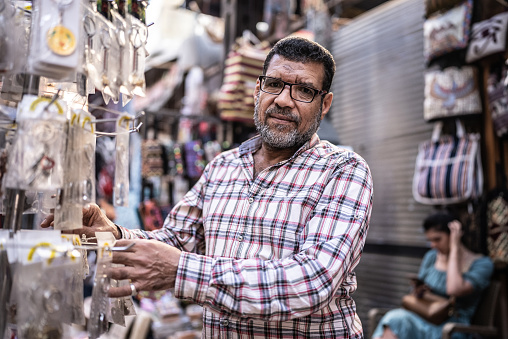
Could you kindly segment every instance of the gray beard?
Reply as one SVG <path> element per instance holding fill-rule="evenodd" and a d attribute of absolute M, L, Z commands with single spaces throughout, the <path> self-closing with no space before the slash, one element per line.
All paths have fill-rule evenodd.
<path fill-rule="evenodd" d="M 263 141 L 269 146 L 276 149 L 283 149 L 300 147 L 312 138 L 319 128 L 321 122 L 322 108 L 321 105 L 318 114 L 317 113 L 313 123 L 308 130 L 301 134 L 296 130 L 301 123 L 300 117 L 292 114 L 289 109 L 282 109 L 275 107 L 267 110 L 265 114 L 265 121 L 260 121 L 259 116 L 259 92 L 255 100 L 254 121 L 257 130 L 260 134 Z M 283 131 L 288 127 L 286 126 L 282 126 L 270 127 L 266 122 L 267 116 L 274 113 L 284 115 L 290 117 L 296 124 L 296 128 L 288 132 Z"/>

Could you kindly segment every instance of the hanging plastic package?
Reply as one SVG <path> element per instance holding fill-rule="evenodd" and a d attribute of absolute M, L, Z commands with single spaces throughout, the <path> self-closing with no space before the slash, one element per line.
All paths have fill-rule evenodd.
<path fill-rule="evenodd" d="M 92 298 L 90 308 L 90 315 L 87 327 L 90 339 L 97 339 L 108 330 L 108 321 L 107 316 L 109 301 L 108 293 L 110 286 L 110 277 L 107 270 L 111 267 L 112 259 L 111 245 L 108 244 L 104 246 L 100 246 L 97 252 L 97 264 L 92 293 Z"/>
<path fill-rule="evenodd" d="M 19 278 L 14 282 L 17 286 L 17 322 L 20 338 L 61 338 L 64 332 L 64 324 L 70 324 L 74 323 L 84 325 L 85 321 L 83 310 L 83 279 L 76 273 L 80 266 L 80 257 L 72 255 L 72 250 L 63 254 L 54 254 L 55 258 L 51 257 L 42 261 L 21 265 L 16 269 L 20 271 L 15 276 Z M 54 248 L 53 251 L 60 252 Z"/>
<path fill-rule="evenodd" d="M 91 203 L 96 203 L 96 197 L 95 157 L 96 147 L 96 137 L 94 133 L 95 128 L 93 123 L 94 117 L 88 112 L 81 110 L 80 115 L 81 117 L 80 122 L 81 128 L 80 130 L 82 134 L 81 139 L 81 145 L 78 151 L 80 154 L 80 177 L 79 179 L 81 184 L 80 189 L 80 194 L 78 202 L 84 207 L 86 207 Z"/>
<path fill-rule="evenodd" d="M 0 74 L 9 72 L 13 70 L 15 61 L 15 55 L 16 43 L 12 34 L 6 34 L 14 28 L 15 28 L 15 9 L 11 2 L 5 0 L 1 0 L 0 3 Z"/>
<path fill-rule="evenodd" d="M 117 119 L 116 128 L 116 137 L 115 172 L 114 179 L 115 183 L 114 188 L 114 194 L 113 198 L 114 206 L 128 206 L 129 188 L 129 122 L 131 118 L 127 115 L 122 115 Z"/>
<path fill-rule="evenodd" d="M 130 27 L 129 36 L 129 40 L 131 45 L 132 57 L 131 56 L 132 64 L 129 73 L 129 82 L 132 87 L 132 93 L 136 95 L 144 97 L 146 93 L 146 85 L 144 71 L 145 73 L 145 60 L 147 55 L 146 46 L 148 35 L 147 27 L 140 21 L 131 15 L 126 15 L 127 27 Z"/>
<path fill-rule="evenodd" d="M 83 7 L 80 0 L 33 0 L 33 17 L 31 30 L 32 36 L 29 51 L 29 72 L 58 80 L 69 80 L 74 81 L 78 67 L 81 65 L 83 53 L 82 49 L 84 46 L 81 39 L 82 29 Z"/>
<path fill-rule="evenodd" d="M 72 111 L 71 117 L 68 128 L 67 148 L 65 153 L 63 187 L 59 190 L 58 201 L 54 214 L 54 228 L 60 230 L 70 230 L 82 228 L 82 206 L 79 202 L 80 190 L 80 185 L 81 155 L 78 151 L 82 144 L 82 140 L 81 128 L 79 120 L 79 113 Z"/>
<path fill-rule="evenodd" d="M 118 70 L 113 79 L 113 81 L 117 86 L 122 97 L 122 105 L 125 106 L 133 97 L 132 86 L 129 82 L 129 70 L 131 63 L 131 49 L 132 44 L 128 41 L 128 29 L 126 20 L 117 12 L 112 12 L 113 24 L 115 27 L 115 35 L 118 45 Z"/>
<path fill-rule="evenodd" d="M 94 50 L 97 51 L 94 60 L 94 68 L 98 75 L 94 79 L 94 85 L 98 90 L 102 92 L 103 98 L 105 103 L 108 104 L 111 99 L 114 95 L 110 86 L 112 78 L 112 70 L 109 65 L 114 64 L 111 57 L 111 50 L 113 45 L 114 33 L 114 26 L 101 15 L 94 15 L 96 29 L 94 37 L 97 36 L 93 41 L 98 40 L 98 44 L 95 44 Z"/>
<path fill-rule="evenodd" d="M 12 284 L 12 276 L 8 259 L 7 250 L 4 248 L 2 243 L 0 243 L 0 309 L 3 310 L 0 314 L 0 334 L 4 333 L 7 326 L 8 305 L 10 300 L 10 296 Z"/>
<path fill-rule="evenodd" d="M 25 82 L 25 78 L 22 73 L 26 72 L 27 59 L 31 20 L 31 12 L 25 8 L 18 6 L 7 21 L 13 26 L 8 26 L 8 30 L 4 33 L 0 32 L 0 40 L 3 40 L 0 49 L 0 54 L 6 53 L 5 57 L 11 61 L 7 61 L 1 89 L 1 97 L 6 100 L 18 102 L 21 101 Z M 8 9 L 10 1 L 3 0 Z M 5 51 L 3 42 L 7 42 L 6 47 L 10 48 L 8 52 L 6 48 Z M 5 9 L 1 12 L 7 15 L 9 10 Z"/>
<path fill-rule="evenodd" d="M 122 326 L 126 326 L 125 316 L 130 315 L 134 315 L 136 314 L 132 300 L 131 296 L 126 297 L 114 298 L 109 298 L 109 304 L 107 314 L 107 319 L 111 322 Z M 108 246 L 109 244 L 114 245 L 116 240 L 111 232 L 96 232 L 95 234 L 97 238 L 97 243 L 99 247 Z M 120 280 L 110 279 L 110 287 L 117 287 L 129 285 L 129 280 Z M 122 267 L 125 265 L 115 264 L 110 264 L 114 267 Z"/>
<path fill-rule="evenodd" d="M 97 68 L 97 60 L 100 44 L 98 31 L 97 14 L 88 6 L 84 6 L 84 13 L 83 26 L 85 47 L 84 56 L 84 72 L 87 77 L 87 90 L 88 94 L 95 94 L 95 84 L 99 82 L 99 71 Z"/>
<path fill-rule="evenodd" d="M 16 136 L 8 161 L 8 165 L 5 182 L 8 188 L 38 191 L 56 190 L 62 188 L 64 173 L 64 159 L 67 131 L 66 104 L 55 97 L 49 98 L 25 95 L 19 105 L 17 114 L 18 128 Z"/>
<path fill-rule="evenodd" d="M 110 92 L 108 94 L 111 98 L 111 99 L 116 105 L 120 99 L 120 87 L 122 83 L 121 79 L 120 70 L 120 41 L 124 41 L 122 39 L 123 35 L 119 32 L 117 30 L 114 24 L 110 23 L 111 27 L 111 46 L 109 50 L 109 59 L 107 71 L 109 81 L 108 88 Z"/>

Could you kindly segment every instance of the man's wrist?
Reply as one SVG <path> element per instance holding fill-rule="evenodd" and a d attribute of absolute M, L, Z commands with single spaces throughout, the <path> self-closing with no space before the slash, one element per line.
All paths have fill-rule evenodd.
<path fill-rule="evenodd" d="M 125 238 L 124 237 L 124 235 L 122 229 L 119 225 L 115 224 L 114 225 L 116 226 L 118 237 L 116 237 L 117 240 Z"/>

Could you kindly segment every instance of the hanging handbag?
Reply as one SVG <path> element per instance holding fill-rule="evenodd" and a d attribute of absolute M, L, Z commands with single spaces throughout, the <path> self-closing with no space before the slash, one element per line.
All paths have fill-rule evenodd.
<path fill-rule="evenodd" d="M 508 91 L 505 84 L 505 80 L 507 76 L 507 70 L 504 64 L 496 69 L 495 67 L 491 67 L 491 71 L 488 77 L 486 88 L 489 107 L 495 132 L 498 137 L 503 137 L 507 135 L 508 129 Z"/>
<path fill-rule="evenodd" d="M 471 24 L 472 8 L 473 0 L 467 0 L 459 5 L 454 7 L 448 11 L 435 13 L 424 21 L 424 55 L 428 64 L 438 57 L 442 56 L 456 50 L 460 50 L 464 49 L 468 46 Z"/>
<path fill-rule="evenodd" d="M 490 192 L 486 200 L 486 220 L 488 232 L 487 241 L 487 249 L 490 257 L 494 260 L 508 264 L 508 190 L 499 188 L 497 190 Z"/>
<path fill-rule="evenodd" d="M 500 156 L 500 160 L 496 163 L 496 177 L 497 187 L 485 194 L 482 203 L 481 214 L 481 218 L 486 235 L 486 241 L 487 253 L 493 261 L 500 262 L 508 264 L 508 199 L 507 178 L 505 172 L 505 165 L 504 147 L 503 142 L 499 143 L 500 148 L 499 152 Z"/>
<path fill-rule="evenodd" d="M 454 297 L 444 298 L 429 291 L 425 291 L 421 297 L 419 297 L 414 294 L 409 294 L 402 297 L 402 307 L 417 314 L 424 319 L 436 325 L 442 324 L 444 322 L 452 316 L 454 311 Z"/>
<path fill-rule="evenodd" d="M 441 135 L 442 122 L 436 122 L 431 140 L 426 141 L 420 144 L 417 156 L 413 181 L 413 196 L 416 201 L 423 204 L 452 204 L 464 202 L 481 195 L 483 187 L 483 174 L 482 170 L 479 144 L 480 136 L 477 132 L 465 134 L 462 124 L 456 119 L 456 136 L 448 135 Z"/>
<path fill-rule="evenodd" d="M 480 114 L 482 111 L 482 106 L 478 83 L 477 69 L 472 66 L 463 66 L 459 68 L 455 67 L 449 67 L 442 70 L 433 70 L 425 72 L 424 113 L 424 120 L 429 121 L 451 117 L 456 117 L 474 114 Z"/>
<path fill-rule="evenodd" d="M 475 23 L 472 26 L 471 36 L 466 55 L 466 62 L 471 63 L 490 55 L 504 51 L 506 46 L 506 38 L 508 19 L 508 12 L 504 12 L 494 16 L 489 19 Z"/>

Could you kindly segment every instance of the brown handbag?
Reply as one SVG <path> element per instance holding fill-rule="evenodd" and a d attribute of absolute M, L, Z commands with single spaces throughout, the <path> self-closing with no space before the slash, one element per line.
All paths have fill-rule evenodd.
<path fill-rule="evenodd" d="M 402 307 L 417 314 L 424 319 L 436 325 L 441 324 L 454 314 L 454 297 L 446 298 L 434 294 L 429 291 L 425 291 L 421 299 L 414 294 L 409 294 L 402 297 Z"/>

